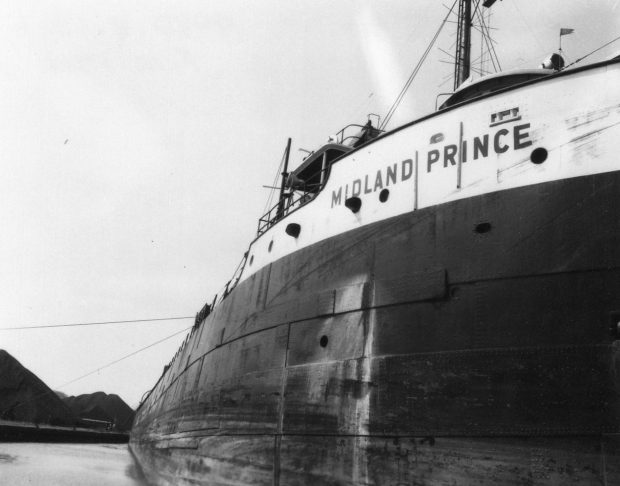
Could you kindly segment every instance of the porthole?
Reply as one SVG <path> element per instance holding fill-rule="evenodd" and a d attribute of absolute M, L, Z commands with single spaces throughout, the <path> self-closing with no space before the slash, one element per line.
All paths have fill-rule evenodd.
<path fill-rule="evenodd" d="M 490 222 L 484 222 L 477 224 L 474 229 L 475 233 L 482 234 L 490 232 L 492 228 L 492 226 Z"/>
<path fill-rule="evenodd" d="M 389 189 L 384 189 L 380 192 L 379 196 L 379 200 L 383 203 L 387 201 L 389 197 Z"/>
<path fill-rule="evenodd" d="M 358 213 L 360 209 L 362 204 L 361 198 L 354 196 L 346 199 L 344 205 L 348 208 L 354 213 Z"/>
<path fill-rule="evenodd" d="M 326 347 L 328 343 L 328 337 L 325 335 L 323 335 L 320 339 L 319 343 L 322 348 Z"/>
<path fill-rule="evenodd" d="M 299 224 L 295 223 L 289 223 L 286 228 L 285 230 L 286 234 L 295 238 L 299 236 L 301 230 L 301 226 Z"/>
<path fill-rule="evenodd" d="M 269 244 L 268 248 L 268 252 L 272 252 L 271 251 L 273 247 L 273 239 Z"/>
<path fill-rule="evenodd" d="M 535 164 L 540 164 L 546 161 L 548 154 L 547 150 L 544 148 L 541 147 L 534 149 L 531 154 L 530 157 L 531 162 Z"/>

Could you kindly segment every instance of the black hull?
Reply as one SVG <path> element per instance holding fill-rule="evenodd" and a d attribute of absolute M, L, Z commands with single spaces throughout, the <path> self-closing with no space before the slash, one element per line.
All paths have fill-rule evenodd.
<path fill-rule="evenodd" d="M 563 180 L 488 194 L 415 211 L 330 238 L 270 264 L 237 286 L 196 331 L 137 413 L 130 445 L 150 479 L 161 484 L 255 485 L 547 484 L 620 484 L 620 414 L 617 365 L 620 308 L 620 174 L 616 172 Z"/>

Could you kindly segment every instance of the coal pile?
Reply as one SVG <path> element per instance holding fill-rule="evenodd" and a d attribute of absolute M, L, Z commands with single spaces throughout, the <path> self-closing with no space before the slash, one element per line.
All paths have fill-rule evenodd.
<path fill-rule="evenodd" d="M 4 350 L 0 350 L 0 419 L 4 420 L 67 426 L 73 426 L 76 422 L 76 416 L 71 410 L 47 385 Z"/>
<path fill-rule="evenodd" d="M 118 431 L 130 431 L 134 416 L 134 411 L 116 394 L 107 394 L 103 392 L 97 392 L 90 394 L 86 394 L 64 398 L 63 401 L 84 424 L 90 423 L 105 422 L 111 424 L 111 428 Z"/>

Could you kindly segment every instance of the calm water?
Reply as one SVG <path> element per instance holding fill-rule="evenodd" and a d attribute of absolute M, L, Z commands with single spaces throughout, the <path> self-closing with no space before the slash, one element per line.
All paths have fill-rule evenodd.
<path fill-rule="evenodd" d="M 40 443 L 0 443 L 0 485 L 19 486 L 23 485 L 36 486 L 40 485 L 51 486 L 63 486 L 67 485 L 84 486 L 90 485 L 95 486 L 144 486 L 145 483 L 130 453 L 126 444 L 56 444 Z"/>

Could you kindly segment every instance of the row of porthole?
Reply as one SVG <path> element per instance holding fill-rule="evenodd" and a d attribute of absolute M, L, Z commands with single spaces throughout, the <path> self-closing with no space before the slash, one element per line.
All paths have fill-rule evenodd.
<path fill-rule="evenodd" d="M 357 197 L 348 198 L 345 202 L 345 206 L 352 210 L 354 213 L 358 212 L 361 207 L 361 199 Z M 286 228 L 285 232 L 290 236 L 297 238 L 301 230 L 301 226 L 296 223 L 290 223 Z M 380 202 L 384 203 L 388 200 L 389 196 L 389 189 L 383 189 L 379 194 L 379 198 Z M 272 252 L 274 242 L 272 239 L 268 246 L 268 252 Z M 253 263 L 254 259 L 254 255 L 251 255 L 249 261 L 250 267 Z M 353 205 L 357 209 L 355 210 L 350 207 L 350 206 L 354 200 Z M 359 203 L 355 202 L 355 201 L 359 201 Z"/>
<path fill-rule="evenodd" d="M 358 196 L 352 196 L 354 197 L 347 198 L 344 203 L 346 207 L 352 211 L 353 213 L 357 213 L 361 209 L 362 201 Z M 389 196 L 389 189 L 383 189 L 379 194 L 379 198 L 380 202 L 384 203 L 388 200 Z"/>
<path fill-rule="evenodd" d="M 532 163 L 537 164 L 541 164 L 547 159 L 548 153 L 545 148 L 540 147 L 535 149 L 531 152 L 530 159 Z M 345 206 L 350 209 L 353 213 L 357 213 L 361 209 L 362 201 L 359 197 L 354 196 L 349 198 L 345 200 Z M 379 194 L 379 200 L 383 203 L 387 201 L 389 197 L 389 189 L 383 189 Z"/>
<path fill-rule="evenodd" d="M 548 153 L 546 149 L 542 148 L 538 148 L 531 152 L 530 158 L 533 163 L 537 164 L 541 164 L 547 159 Z M 474 229 L 475 232 L 481 234 L 491 232 L 492 226 L 490 222 L 484 222 L 476 225 Z M 380 202 L 386 202 L 389 196 L 389 189 L 383 189 L 379 195 Z M 324 348 L 328 345 L 328 336 L 322 335 L 319 341 L 319 345 Z M 273 245 L 273 240 L 269 244 L 268 249 L 269 253 L 272 249 Z M 456 293 L 456 287 L 451 293 L 453 297 Z M 361 199 L 360 203 L 355 212 L 357 212 L 361 206 Z M 253 255 L 250 260 L 250 266 L 252 263 L 253 259 Z M 296 225 L 300 229 L 299 225 L 292 223 Z M 287 234 L 289 232 L 287 226 Z M 353 198 L 349 198 L 348 201 Z"/>
<path fill-rule="evenodd" d="M 540 164 L 546 161 L 548 154 L 547 150 L 542 147 L 532 150 L 530 157 L 531 162 L 535 164 Z M 354 196 L 345 200 L 345 206 L 349 208 L 353 213 L 357 213 L 361 208 L 362 200 L 358 197 Z M 299 224 L 295 223 L 290 223 L 286 229 L 286 233 L 296 238 L 298 237 L 301 228 Z M 379 198 L 380 202 L 385 203 L 389 197 L 389 189 L 382 189 L 379 194 Z M 273 240 L 271 240 L 268 246 L 268 252 L 271 252 L 274 244 Z M 254 258 L 253 254 L 249 261 L 249 265 L 252 265 Z M 480 233 L 486 232 L 477 230 L 476 231 Z"/>

